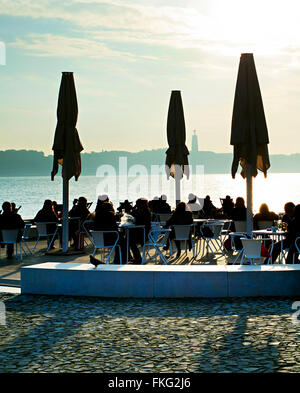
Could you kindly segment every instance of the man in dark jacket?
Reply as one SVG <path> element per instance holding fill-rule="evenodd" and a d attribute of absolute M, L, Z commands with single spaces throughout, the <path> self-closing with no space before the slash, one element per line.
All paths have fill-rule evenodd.
<path fill-rule="evenodd" d="M 1 230 L 4 230 L 19 229 L 18 241 L 22 240 L 21 239 L 22 234 L 21 229 L 23 229 L 25 225 L 25 224 L 23 220 L 20 215 L 12 211 L 12 207 L 10 202 L 7 201 L 2 204 L 3 213 L 0 216 L 0 231 L 1 235 L 0 242 L 2 239 L 2 235 Z M 11 259 L 13 255 L 14 245 L 12 244 L 8 244 L 7 247 L 7 259 Z"/>

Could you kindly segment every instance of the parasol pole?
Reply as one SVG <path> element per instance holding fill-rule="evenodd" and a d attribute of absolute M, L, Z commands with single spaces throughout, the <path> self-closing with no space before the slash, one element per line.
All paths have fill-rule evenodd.
<path fill-rule="evenodd" d="M 175 171 L 174 175 L 175 183 L 175 195 L 176 207 L 181 200 L 181 189 L 180 184 L 182 176 L 182 169 L 180 165 L 176 164 L 175 165 Z"/>
<path fill-rule="evenodd" d="M 67 179 L 63 178 L 63 207 L 62 228 L 62 251 L 67 253 L 68 249 L 69 232 L 68 221 L 69 201 L 69 182 Z"/>
<path fill-rule="evenodd" d="M 247 163 L 246 164 L 246 185 L 247 191 L 246 189 L 247 195 L 247 224 L 246 231 L 247 229 L 247 234 L 251 236 L 252 235 L 253 225 L 253 213 L 252 215 L 253 209 L 253 179 L 251 173 L 251 165 Z"/>

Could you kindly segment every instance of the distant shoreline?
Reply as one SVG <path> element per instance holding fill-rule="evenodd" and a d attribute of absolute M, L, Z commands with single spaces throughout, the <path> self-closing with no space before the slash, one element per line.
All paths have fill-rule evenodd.
<path fill-rule="evenodd" d="M 149 171 L 153 165 L 160 166 L 165 164 L 166 148 L 161 149 L 147 150 L 134 153 L 125 151 L 108 151 L 85 153 L 81 153 L 82 167 L 82 176 L 96 176 L 97 169 L 104 165 L 109 165 L 113 167 L 118 175 L 118 171 L 121 157 L 126 158 L 126 162 L 127 168 L 137 165 L 142 165 Z M 0 177 L 11 177 L 50 176 L 53 163 L 53 155 L 46 156 L 43 152 L 32 150 L 6 150 L 0 152 Z M 195 152 L 191 151 L 189 157 L 189 162 L 192 173 L 195 173 L 195 169 L 198 165 L 203 167 L 204 174 L 231 174 L 231 169 L 233 153 L 217 153 L 209 151 L 201 151 Z M 279 154 L 270 155 L 271 167 L 267 173 L 300 173 L 300 153 L 287 155 Z"/>

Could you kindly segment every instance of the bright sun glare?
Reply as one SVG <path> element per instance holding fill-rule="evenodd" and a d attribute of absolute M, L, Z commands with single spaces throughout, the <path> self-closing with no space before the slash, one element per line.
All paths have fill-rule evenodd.
<path fill-rule="evenodd" d="M 211 0 L 211 8 L 209 13 L 210 27 L 208 32 L 211 40 L 219 42 L 219 51 L 226 55 L 234 55 L 245 52 L 252 52 L 261 55 L 276 55 L 282 53 L 289 48 L 299 43 L 299 18 L 300 4 L 298 0 L 253 0 L 249 1 L 239 0 Z"/>

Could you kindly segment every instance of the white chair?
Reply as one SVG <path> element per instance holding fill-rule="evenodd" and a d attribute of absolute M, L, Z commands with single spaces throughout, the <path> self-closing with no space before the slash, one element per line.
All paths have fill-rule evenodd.
<path fill-rule="evenodd" d="M 187 243 L 190 239 L 191 240 L 193 255 L 193 257 L 195 257 L 195 253 L 193 241 L 192 236 L 192 229 L 194 226 L 193 224 L 190 224 L 186 225 L 173 225 L 174 230 L 175 232 L 175 236 L 174 240 L 179 241 L 182 243 L 184 242 L 185 246 L 185 251 L 187 254 Z"/>
<path fill-rule="evenodd" d="M 230 235 L 231 243 L 231 248 L 234 249 L 235 249 L 235 237 L 245 237 L 247 232 L 247 225 L 246 221 L 234 221 L 235 232 L 230 232 L 229 237 Z M 233 263 L 234 264 L 236 263 L 240 256 L 241 258 L 243 249 L 240 250 L 236 249 L 237 253 L 237 255 Z"/>
<path fill-rule="evenodd" d="M 146 260 L 146 249 L 147 247 L 151 247 L 155 249 L 155 255 L 158 254 L 163 263 L 168 264 L 168 262 L 166 258 L 163 254 L 161 248 L 165 247 L 167 243 L 169 240 L 169 234 L 171 230 L 169 229 L 165 229 L 158 227 L 154 227 L 149 231 L 148 236 L 148 241 L 144 243 L 143 248 L 142 264 L 144 264 Z"/>
<path fill-rule="evenodd" d="M 118 243 L 119 239 L 119 235 L 118 231 L 97 231 L 91 230 L 90 233 L 92 241 L 94 246 L 94 250 L 92 256 L 94 256 L 98 249 L 99 250 L 101 251 L 101 262 L 103 262 L 107 264 L 113 252 L 116 248 L 117 247 L 119 248 L 120 264 L 122 264 L 122 260 L 121 249 L 120 245 Z M 111 241 L 112 244 L 105 244 L 105 234 L 115 234 L 115 242 Z M 110 249 L 108 255 L 105 260 L 105 250 Z"/>
<path fill-rule="evenodd" d="M 41 238 L 46 238 L 50 241 L 47 250 L 48 252 L 53 243 L 58 232 L 58 226 L 57 222 L 37 222 L 35 223 L 38 235 L 36 242 L 32 250 L 33 251 L 34 251 L 38 243 Z M 51 228 L 50 232 L 49 228 Z M 52 229 L 52 228 L 55 228 L 56 229 Z"/>
<path fill-rule="evenodd" d="M 16 257 L 17 259 L 18 251 L 18 245 L 19 243 L 20 255 L 20 259 L 22 262 L 22 240 L 19 241 L 19 229 L 9 229 L 5 230 L 3 229 L 1 230 L 2 236 L 1 244 L 6 245 L 11 244 L 16 245 Z"/>
<path fill-rule="evenodd" d="M 207 222 L 200 226 L 200 232 L 206 244 L 207 251 L 207 253 L 209 248 L 211 252 L 212 252 L 215 257 L 215 254 L 213 250 L 210 245 L 210 243 L 212 244 L 215 250 L 216 251 L 220 250 L 224 256 L 224 251 L 222 245 L 223 247 L 221 236 L 222 236 L 222 232 L 224 225 L 224 223 L 220 222 L 215 222 L 209 223 Z M 207 232 L 204 230 L 207 229 Z"/>
<path fill-rule="evenodd" d="M 268 240 L 270 240 L 268 238 L 264 239 L 255 239 L 241 238 L 241 243 L 242 241 L 243 247 L 241 261 L 240 263 L 243 264 L 243 260 L 246 258 L 250 263 L 251 264 L 253 264 L 255 260 L 260 259 L 266 260 L 264 259 L 266 258 L 261 256 L 261 246 L 263 241 Z M 270 257 L 269 260 L 270 262 Z"/>

